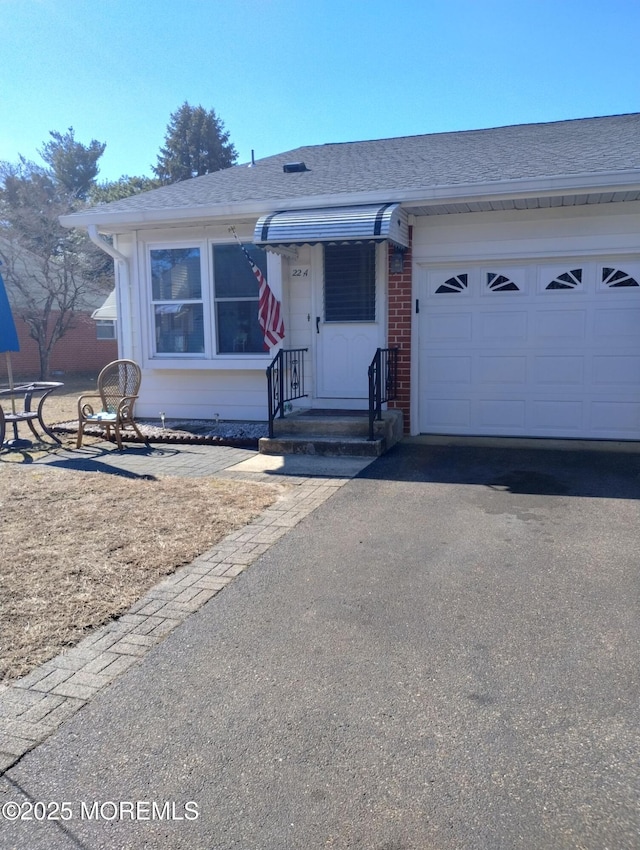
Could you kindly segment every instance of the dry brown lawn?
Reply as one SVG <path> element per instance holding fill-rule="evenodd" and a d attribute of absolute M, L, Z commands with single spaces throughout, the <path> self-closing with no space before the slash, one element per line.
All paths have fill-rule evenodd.
<path fill-rule="evenodd" d="M 91 630 L 121 614 L 161 578 L 206 551 L 232 531 L 244 525 L 276 500 L 279 487 L 213 479 L 162 478 L 155 480 L 133 479 L 97 472 L 65 471 L 27 462 L 47 449 L 36 445 L 33 452 L 0 453 L 0 682 L 18 678 L 79 640 Z M 47 402 L 47 422 L 70 420 L 78 393 L 93 388 L 89 385 L 58 395 L 54 414 L 54 394 Z"/>

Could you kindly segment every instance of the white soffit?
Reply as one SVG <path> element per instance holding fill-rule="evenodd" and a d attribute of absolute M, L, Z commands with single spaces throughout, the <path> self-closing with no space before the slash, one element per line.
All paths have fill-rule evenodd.
<path fill-rule="evenodd" d="M 636 190 L 622 191 L 594 192 L 587 194 L 568 194 L 553 196 L 538 196 L 523 198 L 505 198 L 485 200 L 453 200 L 446 202 L 409 203 L 404 206 L 408 213 L 419 216 L 456 214 L 474 212 L 540 209 L 614 203 L 628 202 L 640 200 L 640 191 Z"/>

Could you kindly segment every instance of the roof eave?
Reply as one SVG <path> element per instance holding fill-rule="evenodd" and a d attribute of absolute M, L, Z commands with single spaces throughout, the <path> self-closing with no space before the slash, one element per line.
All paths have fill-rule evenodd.
<path fill-rule="evenodd" d="M 618 191 L 622 188 L 632 191 L 640 191 L 640 168 L 621 171 L 552 176 L 468 184 L 434 186 L 411 189 L 401 188 L 378 189 L 366 192 L 313 195 L 290 198 L 272 198 L 237 202 L 143 210 L 109 212 L 107 207 L 61 216 L 60 221 L 63 226 L 84 228 L 94 224 L 102 233 L 113 233 L 171 223 L 195 223 L 217 219 L 231 220 L 250 216 L 255 217 L 278 210 L 290 210 L 390 202 L 422 204 L 471 201 L 481 199 L 489 201 L 507 198 L 546 197 L 563 194 L 593 191 L 601 192 Z"/>

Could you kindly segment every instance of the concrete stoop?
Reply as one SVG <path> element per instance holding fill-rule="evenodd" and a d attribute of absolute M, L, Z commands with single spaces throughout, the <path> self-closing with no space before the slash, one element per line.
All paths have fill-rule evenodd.
<path fill-rule="evenodd" d="M 259 439 L 259 453 L 274 455 L 301 454 L 328 456 L 376 457 L 381 455 L 402 438 L 403 430 L 402 412 L 398 410 L 383 411 L 382 420 L 374 422 L 374 440 L 368 440 L 368 417 L 366 412 L 325 413 L 317 410 L 306 410 L 291 414 L 274 422 L 274 437 Z"/>

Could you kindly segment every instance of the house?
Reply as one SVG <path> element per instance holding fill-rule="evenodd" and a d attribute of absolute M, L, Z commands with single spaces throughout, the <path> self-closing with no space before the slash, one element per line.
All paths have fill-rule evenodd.
<path fill-rule="evenodd" d="M 116 290 L 113 289 L 99 307 L 91 312 L 91 319 L 95 322 L 96 330 L 96 338 L 102 340 L 117 340 L 116 332 L 117 314 Z"/>
<path fill-rule="evenodd" d="M 403 411 L 405 431 L 412 434 L 493 435 L 630 440 L 640 440 L 640 113 L 568 121 L 304 147 L 63 217 L 63 224 L 83 228 L 116 259 L 120 355 L 140 362 L 144 373 L 139 415 L 259 420 L 267 418 L 265 371 L 277 349 L 266 350 L 257 318 L 258 288 L 232 227 L 280 301 L 285 327 L 284 348 L 304 349 L 305 399 L 297 403 L 311 408 L 354 409 L 367 407 L 367 369 L 377 348 L 398 348 L 399 390 L 394 405 Z"/>
<path fill-rule="evenodd" d="M 16 248 L 8 239 L 0 238 L 0 258 L 5 257 L 6 265 L 0 265 L 12 310 L 21 351 L 11 354 L 12 375 L 20 379 L 37 379 L 40 373 L 40 357 L 37 342 L 31 337 L 29 325 L 22 317 L 23 312 L 30 313 L 33 307 L 40 308 L 51 296 L 50 287 L 43 281 L 41 260 L 22 247 Z M 91 317 L 104 299 L 104 292 L 89 283 L 82 287 L 82 294 L 75 306 L 73 320 L 64 334 L 54 345 L 49 362 L 50 372 L 58 376 L 98 374 L 103 367 L 117 357 L 117 344 L 115 334 L 110 328 L 114 322 L 104 323 L 103 327 Z M 60 315 L 54 300 L 49 316 L 49 333 Z M 7 364 L 4 357 L 0 359 L 0 381 L 8 379 Z"/>

